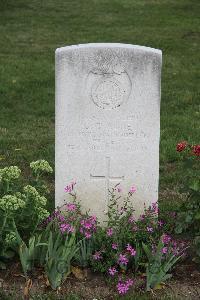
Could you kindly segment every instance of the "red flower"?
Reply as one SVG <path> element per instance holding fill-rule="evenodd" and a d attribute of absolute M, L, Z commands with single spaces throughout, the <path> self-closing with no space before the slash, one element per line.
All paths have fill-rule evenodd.
<path fill-rule="evenodd" d="M 200 156 L 200 145 L 195 145 L 192 147 L 193 153 L 194 155 L 199 156 Z"/>
<path fill-rule="evenodd" d="M 185 150 L 186 146 L 187 146 L 187 142 L 183 141 L 179 143 L 178 143 L 176 147 L 176 151 L 180 152 L 184 150 Z"/>

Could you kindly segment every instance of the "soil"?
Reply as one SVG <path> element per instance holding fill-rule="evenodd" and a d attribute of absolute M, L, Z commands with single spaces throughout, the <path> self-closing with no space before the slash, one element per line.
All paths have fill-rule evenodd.
<path fill-rule="evenodd" d="M 14 294 L 16 299 L 31 299 L 31 295 L 46 294 L 44 295 L 54 294 L 56 299 L 61 299 L 72 293 L 79 296 L 82 300 L 91 300 L 95 299 L 108 300 L 117 299 L 117 294 L 114 286 L 107 283 L 104 275 L 93 273 L 90 270 L 86 269 L 82 271 L 74 272 L 75 276 L 72 274 L 67 278 L 59 290 L 52 292 L 44 275 L 41 269 L 35 269 L 31 276 L 30 275 L 31 281 L 27 282 L 21 270 L 20 263 L 16 262 L 8 266 L 7 270 L 0 270 L 0 290 L 2 289 L 6 295 Z M 156 290 L 149 293 L 144 293 L 141 288 L 144 284 L 144 278 L 138 278 L 135 283 L 134 290 L 128 293 L 134 295 L 134 294 L 141 295 L 141 299 L 200 299 L 200 270 L 196 264 L 190 261 L 185 261 L 185 262 L 177 266 L 173 273 L 173 277 L 165 284 L 161 290 Z M 136 299 L 133 295 L 130 299 Z"/>

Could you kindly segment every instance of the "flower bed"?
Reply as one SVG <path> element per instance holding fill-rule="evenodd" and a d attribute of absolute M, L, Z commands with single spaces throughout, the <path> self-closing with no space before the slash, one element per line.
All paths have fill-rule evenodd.
<path fill-rule="evenodd" d="M 139 218 L 135 218 L 135 213 L 132 199 L 137 188 L 133 184 L 124 200 L 121 195 L 123 187 L 118 183 L 110 192 L 110 200 L 103 227 L 96 216 L 82 212 L 81 205 L 75 192 L 76 181 L 69 183 L 64 189 L 66 193 L 66 202 L 62 207 L 57 209 L 50 214 L 46 207 L 49 192 L 43 175 L 54 172 L 47 161 L 41 160 L 30 163 L 31 174 L 30 183 L 24 186 L 20 180 L 21 170 L 16 166 L 6 167 L 0 170 L 0 267 L 5 269 L 8 263 L 15 259 L 20 262 L 26 281 L 26 293 L 28 293 L 34 270 L 40 270 L 44 275 L 47 284 L 54 290 L 59 290 L 68 277 L 72 272 L 77 279 L 84 274 L 85 269 L 97 274 L 102 274 L 108 284 L 121 296 L 136 289 L 149 291 L 155 289 L 161 288 L 164 282 L 171 278 L 173 270 L 178 261 L 183 261 L 187 255 L 187 251 L 190 245 L 184 241 L 179 234 L 191 230 L 196 251 L 195 259 L 199 264 L 199 189 L 199 177 L 196 172 L 199 161 L 199 145 L 190 145 L 186 142 L 177 143 L 177 152 L 180 153 L 192 170 L 191 175 L 184 186 L 188 193 L 188 202 L 182 204 L 177 212 L 170 212 L 171 218 L 167 217 L 159 212 L 158 204 L 154 203 L 149 207 L 144 207 L 144 212 Z"/>

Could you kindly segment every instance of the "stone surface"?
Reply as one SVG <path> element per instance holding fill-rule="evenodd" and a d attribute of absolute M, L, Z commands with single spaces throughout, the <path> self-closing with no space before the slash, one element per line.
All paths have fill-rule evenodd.
<path fill-rule="evenodd" d="M 157 200 L 158 194 L 159 164 L 160 107 L 160 93 L 161 61 L 162 55 L 160 50 L 139 46 L 120 44 L 86 44 L 60 48 L 56 50 L 56 206 L 61 206 L 67 198 L 63 188 L 72 180 L 77 180 L 76 191 L 84 207 L 101 218 L 109 201 L 108 189 L 120 182 L 122 187 L 122 196 L 126 194 L 133 184 L 138 189 L 133 198 L 137 216 L 143 211 L 145 202 L 147 206 Z"/>

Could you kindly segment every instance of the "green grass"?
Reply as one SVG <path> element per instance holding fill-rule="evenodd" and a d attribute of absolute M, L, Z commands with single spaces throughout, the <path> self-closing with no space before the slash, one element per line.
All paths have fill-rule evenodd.
<path fill-rule="evenodd" d="M 183 172 L 180 159 L 175 150 L 176 143 L 181 140 L 188 140 L 193 143 L 198 143 L 200 125 L 199 94 L 198 88 L 200 51 L 199 50 L 200 29 L 199 16 L 199 0 L 54 0 L 0 0 L 0 79 L 0 166 L 15 164 L 26 170 L 29 162 L 41 158 L 47 159 L 54 166 L 54 52 L 56 48 L 67 45 L 91 42 L 117 42 L 143 45 L 161 49 L 163 53 L 162 86 L 161 125 L 160 168 L 160 191 L 176 186 L 179 182 Z"/>

